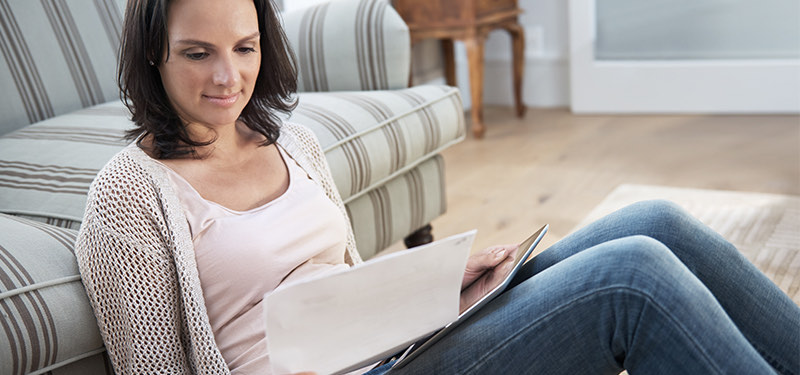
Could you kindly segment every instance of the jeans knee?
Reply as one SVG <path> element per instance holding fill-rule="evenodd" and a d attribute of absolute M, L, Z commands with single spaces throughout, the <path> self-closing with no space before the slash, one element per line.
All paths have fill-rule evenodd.
<path fill-rule="evenodd" d="M 678 269 L 683 267 L 681 262 L 666 245 L 654 238 L 642 235 L 635 235 L 608 242 L 603 245 L 609 248 L 604 252 L 612 274 L 609 278 L 626 283 L 641 279 L 649 279 L 673 272 Z"/>
<path fill-rule="evenodd" d="M 652 199 L 638 202 L 637 204 L 641 205 L 654 212 L 671 214 L 677 212 L 683 211 L 682 207 L 672 201 L 664 199 Z"/>
<path fill-rule="evenodd" d="M 654 234 L 663 232 L 665 230 L 673 230 L 687 223 L 690 216 L 682 207 L 675 203 L 667 200 L 649 200 L 639 202 L 629 206 L 634 216 L 632 219 L 632 224 L 640 227 L 639 233 L 652 236 Z"/>
<path fill-rule="evenodd" d="M 674 253 L 671 249 L 658 240 L 650 237 L 638 235 L 624 238 L 608 243 L 611 248 L 609 252 L 609 264 L 616 264 L 615 272 L 606 274 L 608 284 L 606 286 L 624 295 L 646 296 L 656 303 L 668 305 L 674 301 L 699 301 L 711 295 L 702 283 Z"/>
<path fill-rule="evenodd" d="M 623 238 L 611 242 L 617 242 L 616 249 L 618 260 L 622 262 L 631 262 L 636 265 L 652 263 L 663 262 L 665 256 L 672 255 L 668 247 L 658 240 L 646 235 L 634 235 Z"/>
<path fill-rule="evenodd" d="M 633 204 L 633 206 L 638 206 L 639 210 L 643 211 L 652 217 L 659 218 L 664 218 L 668 219 L 676 217 L 681 218 L 686 215 L 685 210 L 680 206 L 672 201 L 661 199 L 655 199 L 653 200 L 649 200 L 643 201 Z"/>

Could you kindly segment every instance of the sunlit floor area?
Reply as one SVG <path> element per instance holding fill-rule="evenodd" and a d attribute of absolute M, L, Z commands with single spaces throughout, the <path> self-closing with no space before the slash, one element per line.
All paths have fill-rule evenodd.
<path fill-rule="evenodd" d="M 544 247 L 569 233 L 610 193 L 623 184 L 639 184 L 730 191 L 800 195 L 800 116 L 792 115 L 734 116 L 718 115 L 574 115 L 566 109 L 529 109 L 524 118 L 517 118 L 510 108 L 490 107 L 485 112 L 486 136 L 477 140 L 470 134 L 465 141 L 445 151 L 448 212 L 433 222 L 434 234 L 437 238 L 475 228 L 479 230 L 474 249 L 498 243 L 512 243 L 523 239 L 532 228 L 545 223 L 551 224 L 550 233 L 543 243 Z"/>

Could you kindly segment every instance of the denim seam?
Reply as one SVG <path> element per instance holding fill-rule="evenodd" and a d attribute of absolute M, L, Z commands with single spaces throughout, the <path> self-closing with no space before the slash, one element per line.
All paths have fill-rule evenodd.
<path fill-rule="evenodd" d="M 779 361 L 764 350 L 758 345 L 754 342 L 748 339 L 751 344 L 762 357 L 778 372 L 785 375 L 794 375 L 794 372 L 787 367 L 786 367 Z"/>
<path fill-rule="evenodd" d="M 581 302 L 587 298 L 606 293 L 622 290 L 626 290 L 645 298 L 661 313 L 667 318 L 686 335 L 706 360 L 715 369 L 717 374 L 722 374 L 722 372 L 704 350 L 700 350 L 701 346 L 695 341 L 689 330 L 673 318 L 668 312 L 655 302 L 654 298 L 647 294 L 626 286 L 608 286 L 608 287 L 590 292 L 579 297 L 567 303 L 557 307 L 550 313 L 538 320 L 529 324 L 513 335 L 512 335 L 481 357 L 465 370 L 466 373 L 473 371 L 476 366 L 507 347 L 514 340 L 534 327 L 538 326 L 571 305 Z"/>

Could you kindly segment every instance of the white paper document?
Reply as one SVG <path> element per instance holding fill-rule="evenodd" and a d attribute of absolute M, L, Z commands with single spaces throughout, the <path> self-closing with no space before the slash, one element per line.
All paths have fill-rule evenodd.
<path fill-rule="evenodd" d="M 282 286 L 265 296 L 266 329 L 270 359 L 274 374 L 284 374 L 309 371 L 322 375 L 346 372 L 377 362 L 452 322 L 458 318 L 461 285 L 466 264 L 475 235 L 473 230 L 409 250 L 395 253 L 357 265 L 345 271 Z"/>

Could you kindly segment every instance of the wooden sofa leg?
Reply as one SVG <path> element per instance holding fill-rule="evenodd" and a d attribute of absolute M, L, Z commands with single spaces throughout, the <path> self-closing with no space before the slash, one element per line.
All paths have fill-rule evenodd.
<path fill-rule="evenodd" d="M 433 241 L 432 228 L 430 224 L 427 224 L 409 235 L 404 239 L 404 243 L 407 248 L 411 248 L 417 246 L 429 243 Z"/>

